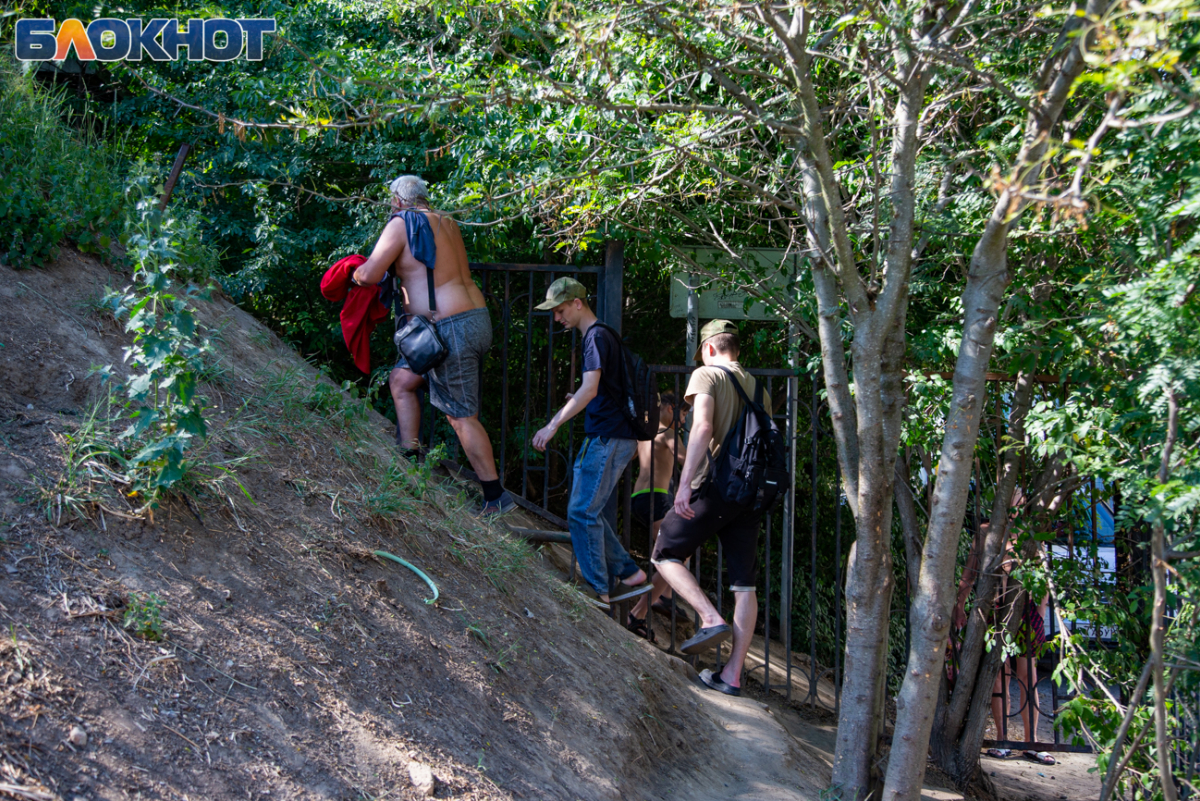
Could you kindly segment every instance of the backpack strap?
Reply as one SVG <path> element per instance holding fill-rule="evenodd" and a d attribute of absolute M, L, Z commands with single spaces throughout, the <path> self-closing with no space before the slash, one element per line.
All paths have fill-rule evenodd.
<path fill-rule="evenodd" d="M 721 370 L 729 376 L 733 385 L 744 404 L 750 406 L 752 402 L 742 387 L 735 374 L 729 369 L 721 365 L 709 365 Z M 755 400 L 758 405 L 762 406 L 762 387 L 760 382 L 755 378 Z"/>

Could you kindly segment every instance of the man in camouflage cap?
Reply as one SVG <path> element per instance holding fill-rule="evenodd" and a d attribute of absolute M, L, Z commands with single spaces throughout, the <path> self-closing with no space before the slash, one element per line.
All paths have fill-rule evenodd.
<path fill-rule="evenodd" d="M 548 423 L 533 436 L 532 446 L 542 453 L 561 426 L 586 408 L 585 435 L 573 468 L 573 482 L 567 517 L 573 548 L 584 580 L 596 591 L 597 605 L 607 610 L 609 603 L 646 593 L 651 589 L 646 576 L 621 545 L 603 513 L 622 473 L 637 451 L 636 433 L 623 411 L 624 394 L 624 347 L 614 332 L 599 321 L 587 302 L 587 289 L 576 280 L 565 276 L 553 282 L 547 291 L 545 301 L 535 308 L 553 312 L 554 320 L 581 333 L 583 348 L 583 374 L 580 386 Z"/>
<path fill-rule="evenodd" d="M 710 688 L 731 695 L 739 695 L 744 661 L 754 632 L 757 612 L 756 590 L 758 533 L 764 514 L 725 501 L 707 479 L 744 407 L 735 382 L 750 399 L 755 397 L 758 381 L 739 363 L 740 345 L 737 326 L 728 320 L 712 320 L 700 330 L 696 360 L 703 364 L 692 373 L 685 394 L 685 402 L 692 405 L 693 417 L 689 441 L 675 499 L 660 528 L 650 561 L 659 569 L 653 583 L 660 592 L 667 584 L 700 615 L 700 629 L 679 647 L 682 653 L 693 654 L 717 647 L 732 635 L 731 655 L 721 671 L 703 670 L 699 677 Z M 715 536 L 720 540 L 735 604 L 731 626 L 724 620 L 684 563 L 698 547 Z M 761 399 L 767 416 L 771 414 L 770 398 Z"/>

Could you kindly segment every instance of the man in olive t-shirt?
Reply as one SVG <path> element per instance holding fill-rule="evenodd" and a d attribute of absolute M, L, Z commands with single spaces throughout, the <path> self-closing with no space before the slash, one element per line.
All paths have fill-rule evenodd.
<path fill-rule="evenodd" d="M 700 630 L 679 649 L 690 655 L 717 646 L 731 635 L 731 628 L 718 613 L 684 562 L 699 546 L 714 535 L 720 538 L 735 599 L 732 632 L 733 641 L 731 656 L 721 672 L 702 671 L 700 677 L 708 687 L 732 695 L 739 695 L 743 663 L 750 645 L 757 616 L 756 580 L 757 568 L 757 538 L 763 514 L 723 500 L 718 493 L 700 491 L 711 464 L 719 454 L 725 438 L 741 414 L 744 405 L 732 382 L 736 379 L 749 397 L 755 397 L 756 381 L 737 361 L 741 349 L 735 324 L 725 320 L 714 320 L 702 327 L 697 357 L 705 364 L 692 374 L 684 398 L 693 407 L 693 421 L 686 456 L 674 505 L 663 521 L 651 560 L 660 570 L 653 583 L 666 583 L 698 612 L 701 618 Z M 765 412 L 771 413 L 769 399 L 764 397 Z"/>

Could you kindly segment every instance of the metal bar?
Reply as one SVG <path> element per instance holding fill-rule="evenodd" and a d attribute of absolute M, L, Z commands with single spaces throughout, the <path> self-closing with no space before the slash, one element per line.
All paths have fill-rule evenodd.
<path fill-rule="evenodd" d="M 597 291 L 599 314 L 601 321 L 613 328 L 618 334 L 622 333 L 623 269 L 624 242 L 619 240 L 610 240 L 605 243 L 604 264 L 599 274 L 599 285 Z"/>
<path fill-rule="evenodd" d="M 566 492 L 569 498 L 573 485 L 573 467 L 575 459 L 575 441 L 574 434 L 576 429 L 575 420 L 566 422 L 567 434 L 567 458 L 565 469 Z M 578 339 L 576 329 L 572 328 L 570 334 L 571 359 L 568 386 L 569 390 L 573 392 L 577 388 L 576 381 L 576 362 Z"/>
<path fill-rule="evenodd" d="M 531 542 L 550 543 L 571 544 L 571 538 L 569 532 L 534 529 L 528 529 L 509 526 L 509 531 Z"/>
<path fill-rule="evenodd" d="M 687 296 L 686 327 L 687 342 L 686 363 L 689 367 L 696 365 L 695 353 L 699 344 L 698 339 L 699 326 L 698 321 L 698 297 L 696 292 L 697 280 L 695 274 L 688 274 L 687 279 L 688 292 Z"/>
<path fill-rule="evenodd" d="M 809 698 L 814 708 L 817 700 L 816 684 L 816 639 L 815 635 L 816 619 L 816 594 L 815 590 L 817 546 L 817 471 L 819 431 L 817 413 L 818 394 L 816 379 L 814 375 L 811 406 L 812 435 L 811 440 L 811 463 L 810 467 L 811 481 L 810 508 L 810 598 L 810 665 Z"/>
<path fill-rule="evenodd" d="M 1057 623 L 1054 607 L 1055 600 L 1052 593 L 1048 597 L 1048 606 L 1051 636 L 1054 636 Z M 1051 683 L 1052 709 L 1058 710 L 1058 687 L 1051 671 Z M 1052 543 L 1047 552 L 1049 569 L 1052 576 L 1053 573 L 1053 561 L 1054 557 Z M 1061 661 L 1061 656 L 1065 648 L 1063 638 L 1059 635 L 1058 639 L 1060 646 L 1056 661 Z M 1055 744 L 1060 743 L 1060 735 L 1057 727 L 1052 727 Z M 1063 632 L 1056 632 L 1061 635 Z"/>
<path fill-rule="evenodd" d="M 833 681 L 835 692 L 835 715 L 840 715 L 841 655 L 841 630 L 842 591 L 841 544 L 841 512 L 844 493 L 841 488 L 841 482 L 839 476 L 839 488 L 835 512 L 835 625 L 834 630 L 835 640 Z"/>
<path fill-rule="evenodd" d="M 780 377 L 785 378 L 796 376 L 792 369 L 744 368 L 751 375 L 757 377 Z M 686 366 L 674 365 L 649 365 L 648 369 L 658 373 L 667 374 L 689 374 L 694 371 L 696 364 Z"/>
<path fill-rule="evenodd" d="M 548 422 L 554 413 L 552 404 L 554 395 L 553 388 L 553 374 L 554 322 L 551 314 L 547 321 L 546 380 L 545 411 L 545 418 Z M 548 507 L 550 503 L 550 471 L 553 449 L 548 446 L 544 454 L 543 489 L 541 499 L 542 505 Z M 552 283 L 555 279 L 555 273 L 551 272 L 548 276 L 548 281 Z"/>
<path fill-rule="evenodd" d="M 603 269 L 599 266 L 566 265 L 546 264 L 504 263 L 479 262 L 469 262 L 469 269 L 480 271 L 523 272 L 598 273 Z"/>
<path fill-rule="evenodd" d="M 525 394 L 523 435 L 525 442 L 522 448 L 522 484 L 521 497 L 528 499 L 529 441 L 531 433 L 529 430 L 530 416 L 532 345 L 533 319 L 533 273 L 528 271 L 527 276 L 529 290 L 527 295 L 528 303 L 525 334 L 526 342 L 525 377 Z"/>
<path fill-rule="evenodd" d="M 504 277 L 504 300 L 502 308 L 502 327 L 503 337 L 501 345 L 502 353 L 501 375 L 502 387 L 501 410 L 500 447 L 499 474 L 502 482 L 506 483 L 506 449 L 509 426 L 508 425 L 509 386 L 508 377 L 509 372 L 508 355 L 508 342 L 511 335 L 511 298 L 510 294 L 511 286 L 511 275 L 506 273 Z"/>
<path fill-rule="evenodd" d="M 672 590 L 670 606 L 671 610 L 670 621 L 670 640 L 667 652 L 672 654 L 675 653 L 675 644 L 677 636 L 677 622 L 676 618 L 677 606 L 677 600 L 674 591 Z M 678 373 L 674 375 L 674 393 L 677 399 L 676 414 L 678 421 L 679 408 L 679 404 L 682 400 L 680 389 L 680 381 L 681 377 Z M 690 492 L 690 487 L 678 486 L 677 492 Z"/>
<path fill-rule="evenodd" d="M 764 629 L 764 674 L 763 679 L 764 691 L 769 692 L 771 687 L 770 680 L 770 651 L 771 637 L 770 633 L 771 621 L 771 545 L 772 533 L 771 516 L 767 515 L 764 522 L 765 538 L 764 570 L 765 574 Z"/>
<path fill-rule="evenodd" d="M 723 547 L 719 538 L 717 544 L 717 559 L 716 582 L 717 609 L 718 615 L 723 618 L 724 574 Z M 714 670 L 719 673 L 723 669 L 722 656 L 722 647 L 720 644 L 716 649 L 715 666 Z"/>

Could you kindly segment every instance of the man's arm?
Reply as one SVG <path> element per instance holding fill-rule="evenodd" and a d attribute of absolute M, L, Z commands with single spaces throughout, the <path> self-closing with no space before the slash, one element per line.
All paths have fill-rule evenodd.
<path fill-rule="evenodd" d="M 674 506 L 677 515 L 685 519 L 690 519 L 696 516 L 690 505 L 690 495 L 691 483 L 706 458 L 712 437 L 715 408 L 715 400 L 713 396 L 705 394 L 696 394 L 693 403 L 693 420 L 686 455 L 679 482 L 679 490 L 676 494 Z"/>
<path fill-rule="evenodd" d="M 544 452 L 546 447 L 561 425 L 571 419 L 585 409 L 588 404 L 597 394 L 601 374 L 601 370 L 591 370 L 583 373 L 581 384 L 579 388 L 573 395 L 545 426 L 536 433 L 532 441 L 533 447 L 540 452 Z"/>
<path fill-rule="evenodd" d="M 352 277 L 358 284 L 369 286 L 377 284 L 382 280 L 388 269 L 401 254 L 407 243 L 407 235 L 404 221 L 400 217 L 391 219 L 386 225 L 369 258 L 355 270 Z"/>

